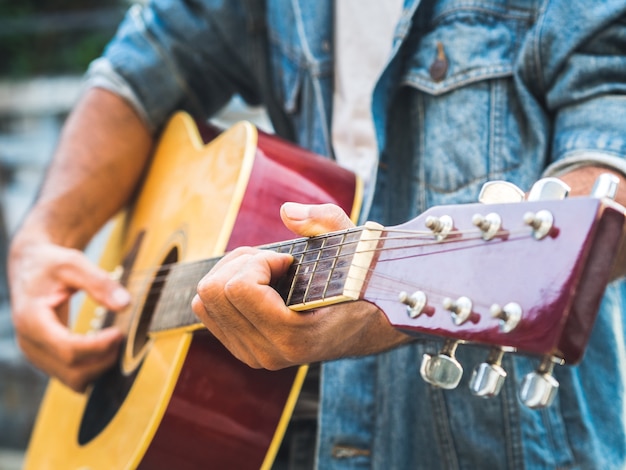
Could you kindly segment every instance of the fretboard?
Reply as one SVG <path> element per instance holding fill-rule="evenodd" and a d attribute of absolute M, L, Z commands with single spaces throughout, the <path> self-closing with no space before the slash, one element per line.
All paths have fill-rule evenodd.
<path fill-rule="evenodd" d="M 261 248 L 291 255 L 294 260 L 287 273 L 273 286 L 283 299 L 286 305 L 295 310 L 307 310 L 340 302 L 358 299 L 378 243 L 380 227 L 373 224 L 361 227 L 309 238 L 304 238 L 265 246 Z M 196 293 L 197 286 L 202 277 L 222 258 L 212 258 L 204 260 L 175 264 L 161 269 L 161 274 L 166 276 L 165 282 L 160 284 L 160 292 L 150 294 L 155 304 L 151 322 L 150 331 L 160 331 L 198 324 L 198 320 L 191 310 L 191 302 Z"/>

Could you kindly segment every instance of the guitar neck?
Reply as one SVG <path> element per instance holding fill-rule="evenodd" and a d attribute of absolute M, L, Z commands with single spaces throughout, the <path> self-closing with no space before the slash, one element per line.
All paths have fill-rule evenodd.
<path fill-rule="evenodd" d="M 381 226 L 369 222 L 365 226 L 308 238 L 304 238 L 268 245 L 260 248 L 291 255 L 294 260 L 287 273 L 273 286 L 283 299 L 286 305 L 297 312 L 360 298 L 380 237 Z M 157 277 L 163 280 L 151 290 L 152 303 L 155 307 L 151 322 L 150 331 L 154 332 L 174 329 L 199 324 L 198 320 L 191 310 L 191 302 L 196 293 L 196 286 L 205 274 L 217 264 L 221 257 L 187 263 L 175 264 L 161 267 Z"/>
<path fill-rule="evenodd" d="M 580 359 L 592 322 L 583 311 L 596 312 L 612 266 L 612 257 L 621 233 L 624 215 L 594 198 L 574 198 L 561 201 L 540 201 L 509 204 L 442 206 L 433 208 L 411 221 L 391 228 L 369 223 L 363 227 L 261 247 L 293 256 L 293 262 L 286 274 L 273 285 L 288 307 L 299 312 L 337 303 L 361 299 L 375 304 L 385 315 L 392 326 L 410 334 L 428 334 L 460 341 L 503 347 L 531 354 L 556 355 L 574 363 Z M 159 277 L 165 279 L 156 300 L 150 331 L 159 331 L 199 324 L 190 307 L 199 280 L 219 259 L 163 267 Z M 592 250 L 597 244 L 603 256 Z"/>

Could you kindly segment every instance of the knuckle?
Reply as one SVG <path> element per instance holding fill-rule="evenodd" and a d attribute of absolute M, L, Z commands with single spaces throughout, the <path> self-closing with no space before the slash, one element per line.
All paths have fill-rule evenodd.
<path fill-rule="evenodd" d="M 231 253 L 232 253 L 234 257 L 236 257 L 253 254 L 257 252 L 257 249 L 252 247 L 247 246 L 243 246 L 241 247 L 237 247 L 233 249 Z"/>
<path fill-rule="evenodd" d="M 224 287 L 224 293 L 227 298 L 231 299 L 239 297 L 246 289 L 247 285 L 245 281 L 239 276 L 235 276 L 227 281 Z"/>
<path fill-rule="evenodd" d="M 195 295 L 192 300 L 191 303 L 191 307 L 193 312 L 197 315 L 201 313 L 204 313 L 205 309 L 205 307 L 200 298 L 198 295 Z"/>
<path fill-rule="evenodd" d="M 281 366 L 281 361 L 277 360 L 277 358 L 269 354 L 263 354 L 258 356 L 257 357 L 257 361 L 259 368 L 265 369 L 271 371 L 275 371 L 279 370 L 285 366 Z"/>
<path fill-rule="evenodd" d="M 208 274 L 202 278 L 198 283 L 196 289 L 197 294 L 202 298 L 206 296 L 213 296 L 217 289 L 217 283 L 214 275 Z"/>
<path fill-rule="evenodd" d="M 253 369 L 262 369 L 264 368 L 261 361 L 257 357 L 250 355 L 235 354 L 238 360 L 239 360 L 245 364 L 249 367 Z"/>
<path fill-rule="evenodd" d="M 298 345 L 295 345 L 296 342 L 289 342 L 283 341 L 273 343 L 274 348 L 264 350 L 257 355 L 257 359 L 262 368 L 272 371 L 278 370 L 300 363 L 301 350 Z"/>
<path fill-rule="evenodd" d="M 74 367 L 78 364 L 79 360 L 79 355 L 76 350 L 69 345 L 65 344 L 59 348 L 58 352 L 58 356 L 61 362 L 65 365 L 69 367 Z"/>
<path fill-rule="evenodd" d="M 195 315 L 200 321 L 205 322 L 210 315 L 211 314 L 207 304 L 205 304 L 203 300 L 197 295 L 192 299 L 191 306 L 192 311 Z"/>
<path fill-rule="evenodd" d="M 61 269 L 71 269 L 80 262 L 82 258 L 82 254 L 79 250 L 68 248 L 63 253 L 59 253 L 59 256 L 57 260 L 58 267 Z"/>
<path fill-rule="evenodd" d="M 334 222 L 337 225 L 344 225 L 348 223 L 348 218 L 345 212 L 338 205 L 327 203 L 322 206 L 322 209 L 330 221 Z"/>

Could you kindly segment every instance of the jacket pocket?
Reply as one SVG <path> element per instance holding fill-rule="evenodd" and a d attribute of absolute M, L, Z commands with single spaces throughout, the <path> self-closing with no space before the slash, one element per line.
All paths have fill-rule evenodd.
<path fill-rule="evenodd" d="M 403 78 L 404 83 L 431 95 L 441 95 L 467 85 L 489 79 L 512 76 L 513 61 L 516 54 L 517 44 L 516 31 L 520 29 L 516 21 L 469 9 L 464 11 L 453 11 L 439 18 L 435 21 L 431 30 L 420 38 L 418 46 L 409 57 Z"/>
<path fill-rule="evenodd" d="M 437 204 L 460 198 L 472 199 L 486 180 L 500 178 L 512 179 L 507 175 L 519 166 L 523 150 L 522 136 L 524 127 L 522 110 L 513 79 L 514 65 L 522 34 L 529 26 L 527 15 L 516 16 L 474 8 L 454 8 L 430 22 L 423 35 L 408 44 L 408 55 L 400 82 L 403 99 L 408 101 L 408 114 L 414 134 L 414 172 L 429 195 L 426 204 Z"/>

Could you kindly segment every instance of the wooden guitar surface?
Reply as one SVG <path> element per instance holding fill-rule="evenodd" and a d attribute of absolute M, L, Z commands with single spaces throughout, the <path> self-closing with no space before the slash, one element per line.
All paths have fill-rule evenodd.
<path fill-rule="evenodd" d="M 74 329 L 87 334 L 96 318 L 106 325 L 114 323 L 129 334 L 119 365 L 99 379 L 86 395 L 76 394 L 52 379 L 45 395 L 27 453 L 25 468 L 37 469 L 210 468 L 258 468 L 271 466 L 304 379 L 306 366 L 274 372 L 251 369 L 238 361 L 198 324 L 147 333 L 154 305 L 164 300 L 156 292 L 169 266 L 220 255 L 236 246 L 264 244 L 294 237 L 281 223 L 278 209 L 285 200 L 312 203 L 333 202 L 355 217 L 359 209 L 360 186 L 353 175 L 330 162 L 256 130 L 250 123 L 239 123 L 207 144 L 202 138 L 213 137 L 211 129 L 198 128 L 190 117 L 181 113 L 174 116 L 164 132 L 139 195 L 124 223 L 118 224 L 106 248 L 101 264 L 111 270 L 121 264 L 124 268 L 122 279 L 136 300 L 122 314 L 103 313 L 88 299 L 79 315 Z"/>
<path fill-rule="evenodd" d="M 478 365 L 473 394 L 494 397 L 506 375 L 499 372 L 502 354 L 528 354 L 540 358 L 542 366 L 522 381 L 520 399 L 530 407 L 550 406 L 558 385 L 546 377 L 555 363 L 576 364 L 581 360 L 607 283 L 616 267 L 615 254 L 622 243 L 626 209 L 602 194 L 556 200 L 551 198 L 432 207 L 412 220 L 390 228 L 369 221 L 363 226 L 294 241 L 279 220 L 279 206 L 286 201 L 338 204 L 355 219 L 359 210 L 360 186 L 353 175 L 330 162 L 256 131 L 250 124 L 240 123 L 205 145 L 200 135 L 213 138 L 209 129 L 198 130 L 188 115 L 176 115 L 166 130 L 138 199 L 110 241 L 102 265 L 111 270 L 121 264 L 121 280 L 133 294 L 134 303 L 121 314 L 105 312 L 86 302 L 75 327 L 81 332 L 114 324 L 128 333 L 119 364 L 96 381 L 87 395 L 76 395 L 52 380 L 31 439 L 26 469 L 110 468 L 269 468 L 274 459 L 306 373 L 306 366 L 275 372 L 250 369 L 231 356 L 197 321 L 190 307 L 197 283 L 225 252 L 245 244 L 290 254 L 294 260 L 285 276 L 272 284 L 289 308 L 300 312 L 335 303 L 363 300 L 376 304 L 392 326 L 409 334 L 438 336 L 447 340 L 443 350 L 424 355 L 419 374 L 432 385 L 455 388 L 463 372 L 453 355 L 457 345 L 467 343 L 490 347 L 489 362 Z"/>

